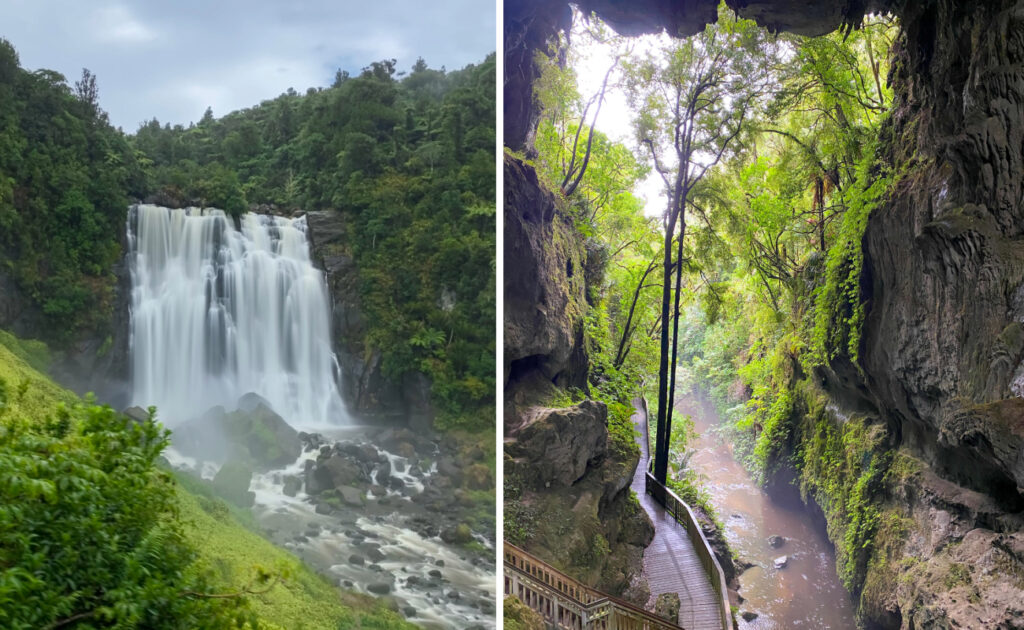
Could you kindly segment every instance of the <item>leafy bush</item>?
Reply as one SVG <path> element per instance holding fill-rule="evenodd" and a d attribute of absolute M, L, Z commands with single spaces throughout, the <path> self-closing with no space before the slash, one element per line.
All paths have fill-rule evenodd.
<path fill-rule="evenodd" d="M 15 629 L 57 627 L 77 621 L 127 628 L 237 628 L 250 619 L 243 597 L 211 598 L 210 582 L 193 565 L 197 553 L 186 542 L 180 525 L 175 519 L 174 481 L 154 464 L 168 443 L 168 432 L 152 421 L 135 423 L 108 408 L 87 404 L 61 408 L 41 425 L 18 418 L 4 418 L 0 431 L 0 626 Z"/>

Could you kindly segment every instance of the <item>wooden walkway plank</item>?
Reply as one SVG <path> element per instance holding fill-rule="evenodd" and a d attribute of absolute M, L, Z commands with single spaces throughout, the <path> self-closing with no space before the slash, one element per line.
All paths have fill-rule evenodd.
<path fill-rule="evenodd" d="M 641 505 L 650 517 L 655 529 L 654 539 L 643 554 L 643 575 L 649 583 L 651 596 L 647 608 L 653 610 L 658 595 L 665 593 L 678 593 L 680 598 L 680 610 L 678 624 L 687 630 L 719 630 L 723 627 L 721 603 L 685 529 L 647 492 L 645 475 L 649 465 L 648 428 L 647 414 L 642 408 L 636 407 L 632 419 L 640 434 L 638 441 L 641 452 L 641 458 L 631 485 Z"/>

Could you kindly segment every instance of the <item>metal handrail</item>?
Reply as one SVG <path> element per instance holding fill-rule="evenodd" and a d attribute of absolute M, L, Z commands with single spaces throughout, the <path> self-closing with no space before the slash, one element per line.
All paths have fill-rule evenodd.
<path fill-rule="evenodd" d="M 690 539 L 720 603 L 723 630 L 734 630 L 731 607 L 729 600 L 727 583 L 722 569 L 690 506 L 670 489 L 655 479 L 650 464 L 645 474 L 645 491 L 650 495 L 672 515 L 675 521 L 684 527 Z M 646 399 L 642 398 L 645 416 L 649 418 Z M 649 439 L 646 434 L 643 439 Z"/>
<path fill-rule="evenodd" d="M 505 595 L 520 595 L 519 589 L 527 595 L 524 602 L 543 616 L 547 622 L 559 628 L 578 630 L 682 630 L 680 626 L 634 605 L 585 585 L 552 567 L 523 549 L 504 542 L 505 588 Z"/>

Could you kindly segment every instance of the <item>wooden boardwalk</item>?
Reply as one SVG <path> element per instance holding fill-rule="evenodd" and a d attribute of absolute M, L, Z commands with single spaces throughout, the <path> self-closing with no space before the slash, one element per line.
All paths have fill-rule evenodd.
<path fill-rule="evenodd" d="M 650 586 L 651 596 L 647 609 L 653 610 L 658 595 L 664 593 L 679 593 L 680 609 L 678 624 L 687 630 L 721 630 L 723 626 L 721 603 L 685 529 L 646 491 L 645 474 L 648 468 L 650 456 L 647 435 L 647 413 L 637 404 L 632 420 L 640 433 L 639 443 L 641 451 L 641 458 L 631 485 L 641 505 L 649 515 L 655 528 L 655 537 L 643 554 L 643 574 Z"/>

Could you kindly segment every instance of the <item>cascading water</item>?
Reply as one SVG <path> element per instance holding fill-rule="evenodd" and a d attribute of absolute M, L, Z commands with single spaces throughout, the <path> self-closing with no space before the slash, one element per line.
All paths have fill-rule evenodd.
<path fill-rule="evenodd" d="M 344 424 L 348 419 L 337 388 L 338 365 L 331 347 L 328 297 L 323 274 L 311 264 L 304 217 L 294 219 L 248 213 L 240 218 L 240 230 L 220 209 L 171 209 L 150 205 L 137 205 L 129 213 L 128 230 L 132 278 L 131 329 L 133 380 L 133 404 L 157 406 L 160 420 L 172 426 L 198 416 L 216 404 L 232 410 L 240 396 L 256 391 L 292 426 L 305 427 Z"/>
<path fill-rule="evenodd" d="M 250 214 L 242 215 L 239 227 L 220 210 L 176 210 L 142 204 L 131 209 L 128 225 L 132 286 L 131 315 L 131 352 L 133 371 L 133 405 L 157 405 L 161 421 L 173 427 L 202 416 L 216 404 L 233 411 L 242 395 L 255 391 L 292 427 L 315 432 L 314 439 L 292 464 L 254 474 L 248 487 L 254 498 L 252 513 L 274 542 L 292 550 L 344 588 L 370 594 L 390 593 L 402 606 L 403 615 L 426 629 L 473 626 L 494 629 L 494 567 L 460 547 L 444 544 L 439 531 L 412 530 L 408 523 L 432 518 L 413 498 L 426 492 L 437 472 L 440 453 L 433 443 L 419 444 L 413 459 L 399 455 L 373 448 L 374 470 L 364 484 L 357 476 L 346 482 L 360 485 L 357 505 L 339 504 L 337 483 L 330 487 L 334 502 L 327 500 L 328 491 L 310 489 L 323 448 L 330 446 L 332 437 L 359 441 L 358 452 L 367 455 L 368 437 L 379 436 L 381 428 L 351 426 L 337 389 L 338 365 L 330 347 L 330 308 L 324 275 L 311 264 L 305 220 Z M 175 468 L 213 480 L 221 463 L 171 448 L 164 453 Z M 176 435 L 205 437 L 206 421 L 178 430 Z M 374 561 L 353 563 L 351 557 L 373 553 Z M 286 491 L 288 481 L 300 484 Z"/>

